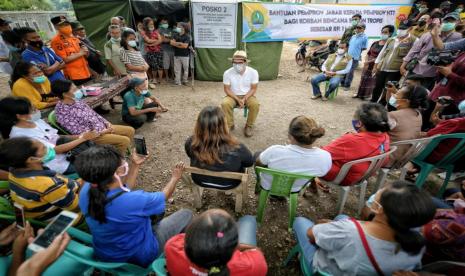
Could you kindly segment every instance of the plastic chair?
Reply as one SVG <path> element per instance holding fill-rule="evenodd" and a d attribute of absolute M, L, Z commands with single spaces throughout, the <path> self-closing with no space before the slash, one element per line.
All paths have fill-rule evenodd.
<path fill-rule="evenodd" d="M 8 190 L 9 188 L 9 181 L 0 181 L 0 190 L 3 189 Z"/>
<path fill-rule="evenodd" d="M 342 166 L 338 174 L 333 181 L 329 181 L 321 180 L 324 184 L 340 189 L 338 202 L 337 207 L 337 214 L 341 214 L 344 208 L 350 189 L 355 186 L 360 186 L 360 196 L 358 206 L 358 214 L 360 214 L 365 201 L 365 197 L 367 185 L 368 184 L 367 179 L 380 169 L 385 164 L 388 159 L 389 155 L 393 153 L 398 147 L 392 145 L 390 151 L 376 156 L 355 160 L 347 163 Z M 345 178 L 349 172 L 352 166 L 362 163 L 370 163 L 369 167 L 365 172 L 363 176 L 357 181 L 347 186 L 341 186 L 340 184 Z"/>
<path fill-rule="evenodd" d="M 381 168 L 378 172 L 377 180 L 376 180 L 374 189 L 373 190 L 373 194 L 377 192 L 381 186 L 383 186 L 389 173 L 393 172 L 395 170 L 401 170 L 399 179 L 404 181 L 407 172 L 406 164 L 418 156 L 426 147 L 432 140 L 435 136 L 418 139 L 400 141 L 392 143 L 391 146 L 395 146 L 399 147 L 404 146 L 409 146 L 409 148 L 402 157 L 396 160 L 392 164 L 389 168 Z"/>
<path fill-rule="evenodd" d="M 50 125 L 51 125 L 58 130 L 63 134 L 69 135 L 69 132 L 68 132 L 58 124 L 55 113 L 54 109 L 53 111 L 50 112 L 48 116 L 48 121 Z"/>
<path fill-rule="evenodd" d="M 193 194 L 193 201 L 195 209 L 200 209 L 202 206 L 202 196 L 203 190 L 211 190 L 216 191 L 231 192 L 235 194 L 235 212 L 238 213 L 242 211 L 243 203 L 247 198 L 248 188 L 247 181 L 248 183 L 248 170 L 244 173 L 232 172 L 223 172 L 211 171 L 203 169 L 192 167 L 186 167 L 182 177 L 184 183 L 188 185 L 191 189 Z M 202 187 L 196 184 L 192 179 L 189 173 L 208 176 L 219 177 L 223 178 L 230 179 L 240 180 L 241 182 L 238 186 L 232 189 L 228 190 L 223 190 L 219 189 Z"/>
<path fill-rule="evenodd" d="M 304 276 L 320 275 L 323 276 L 331 276 L 331 274 L 329 274 L 322 272 L 318 272 L 320 271 L 313 272 L 312 268 L 308 267 L 302 259 L 303 253 L 299 245 L 299 243 L 292 248 L 283 264 L 282 265 L 283 267 L 287 266 L 289 262 L 298 252 L 300 256 L 301 256 L 299 260 L 301 271 Z"/>
<path fill-rule="evenodd" d="M 328 99 L 332 99 L 331 100 L 335 98 L 336 97 L 338 93 L 339 85 L 338 86 L 328 97 Z M 325 91 L 324 89 L 325 93 L 328 89 L 329 85 L 329 81 L 325 81 Z"/>
<path fill-rule="evenodd" d="M 243 117 L 246 118 L 247 118 L 248 114 L 248 107 L 246 106 L 244 106 L 243 111 Z M 240 107 L 236 107 L 234 109 L 238 108 Z"/>
<path fill-rule="evenodd" d="M 102 262 L 95 259 L 94 255 L 94 251 L 91 244 L 92 242 L 92 236 L 89 234 L 72 227 L 68 231 L 74 242 L 69 244 L 63 255 L 86 266 L 116 275 L 146 275 L 152 272 L 153 263 L 146 268 L 141 267 L 133 264 L 116 262 Z M 163 254 L 158 258 L 164 258 Z"/>
<path fill-rule="evenodd" d="M 152 264 L 152 269 L 156 274 L 158 276 L 165 276 L 167 275 L 166 266 L 166 259 L 163 257 L 158 257 Z"/>
<path fill-rule="evenodd" d="M 441 197 L 445 190 L 449 181 L 454 168 L 457 161 L 465 155 L 465 133 L 457 133 L 451 134 L 441 135 L 433 138 L 431 142 L 427 146 L 412 162 L 420 167 L 420 171 L 416 179 L 416 184 L 419 188 L 423 186 L 427 177 L 433 169 L 441 169 L 446 171 L 446 176 L 444 181 L 438 193 L 438 196 Z M 457 145 L 452 148 L 440 161 L 433 164 L 427 161 L 428 158 L 433 151 L 435 151 L 439 144 L 446 143 L 448 139 L 454 139 L 459 140 Z"/>
<path fill-rule="evenodd" d="M 289 210 L 288 229 L 290 232 L 295 217 L 297 206 L 299 193 L 305 191 L 306 185 L 315 177 L 307 175 L 291 173 L 283 171 L 260 167 L 256 166 L 255 170 L 257 177 L 256 189 L 260 191 L 257 215 L 257 222 L 261 224 L 263 220 L 264 213 L 268 199 L 270 195 L 285 197 L 289 199 Z M 262 179 L 261 174 L 266 174 L 272 176 L 272 181 L 270 190 L 264 190 L 260 184 Z M 292 192 L 292 188 L 296 180 L 307 180 L 307 183 L 297 192 Z"/>

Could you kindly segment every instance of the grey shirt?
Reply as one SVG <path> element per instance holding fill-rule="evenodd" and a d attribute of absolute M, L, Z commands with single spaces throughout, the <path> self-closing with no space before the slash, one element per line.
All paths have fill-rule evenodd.
<path fill-rule="evenodd" d="M 355 225 L 351 220 L 340 220 L 329 223 L 314 225 L 313 232 L 318 248 L 313 258 L 313 269 L 335 275 L 371 275 L 376 276 L 377 274 L 366 253 Z M 382 240 L 366 234 L 367 241 L 372 251 L 379 266 L 385 275 L 392 275 L 393 272 L 400 270 L 411 271 L 420 264 L 424 249 L 417 255 L 410 255 L 400 249 L 397 253 L 398 244 L 393 242 Z"/>

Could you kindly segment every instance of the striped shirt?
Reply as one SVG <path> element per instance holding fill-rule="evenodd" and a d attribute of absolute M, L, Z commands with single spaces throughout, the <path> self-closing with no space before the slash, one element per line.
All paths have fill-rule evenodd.
<path fill-rule="evenodd" d="M 56 173 L 55 171 L 46 168 L 43 170 L 29 171 L 11 170 L 9 174 L 9 184 L 11 197 L 13 201 L 24 206 L 25 217 L 41 220 L 50 220 L 60 213 L 63 209 L 71 211 L 75 211 L 79 210 L 78 206 L 79 200 L 79 193 L 80 187 L 79 183 Z"/>
<path fill-rule="evenodd" d="M 127 50 L 121 47 L 120 52 L 120 58 L 121 60 L 125 65 L 128 64 L 135 66 L 142 66 L 146 64 L 146 63 L 140 51 L 136 50 L 135 51 Z M 127 70 L 128 73 L 140 73 L 133 71 Z"/>

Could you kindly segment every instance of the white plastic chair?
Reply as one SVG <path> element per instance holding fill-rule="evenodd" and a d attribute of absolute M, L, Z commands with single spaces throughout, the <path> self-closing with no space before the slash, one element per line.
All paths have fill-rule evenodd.
<path fill-rule="evenodd" d="M 391 154 L 398 148 L 395 146 L 391 146 L 390 151 L 376 156 L 355 160 L 347 163 L 342 166 L 338 174 L 333 181 L 326 181 L 322 180 L 323 183 L 334 188 L 339 189 L 339 197 L 337 205 L 337 210 L 338 214 L 341 214 L 344 208 L 345 204 L 347 200 L 348 194 L 351 188 L 356 186 L 361 188 L 360 195 L 357 212 L 360 214 L 364 204 L 367 185 L 367 179 L 370 177 L 384 165 L 390 154 Z M 347 186 L 341 186 L 340 184 L 346 177 L 352 166 L 356 165 L 361 163 L 370 163 L 369 167 L 365 172 L 363 176 L 357 181 Z"/>
<path fill-rule="evenodd" d="M 408 169 L 404 167 L 408 162 L 416 158 L 437 135 L 435 136 L 417 139 L 400 141 L 392 143 L 390 147 L 395 146 L 399 147 L 404 146 L 410 146 L 407 152 L 403 156 L 396 160 L 392 164 L 389 168 L 381 168 L 378 170 L 378 174 L 374 189 L 373 194 L 377 192 L 384 184 L 387 178 L 388 174 L 396 170 L 401 170 L 399 179 L 404 181 Z"/>

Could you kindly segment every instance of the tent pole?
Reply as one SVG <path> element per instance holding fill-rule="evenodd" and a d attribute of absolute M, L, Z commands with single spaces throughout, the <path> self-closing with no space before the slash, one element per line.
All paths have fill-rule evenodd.
<path fill-rule="evenodd" d="M 129 9 L 131 10 L 129 10 L 131 18 L 132 23 L 134 27 L 134 29 L 137 33 L 138 32 L 137 27 L 136 21 L 135 18 L 133 11 L 132 4 L 131 0 L 128 0 L 129 4 Z"/>
<path fill-rule="evenodd" d="M 191 86 L 194 93 L 195 91 L 194 85 L 195 83 L 194 77 L 195 71 L 195 58 L 196 54 L 195 49 L 192 43 L 191 48 L 192 46 L 192 49 L 189 54 L 193 56 L 192 60 L 190 57 L 190 61 L 192 61 L 192 63 L 190 67 L 191 69 Z M 194 40 L 193 37 L 194 33 L 192 7 L 192 0 L 189 0 L 189 18 L 191 25 L 191 37 L 193 43 Z"/>

